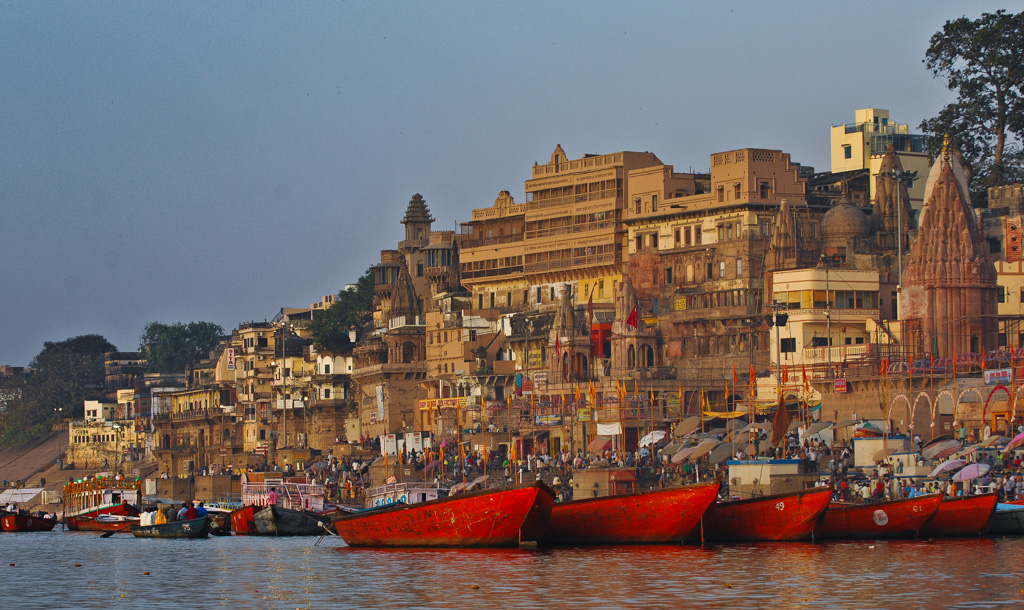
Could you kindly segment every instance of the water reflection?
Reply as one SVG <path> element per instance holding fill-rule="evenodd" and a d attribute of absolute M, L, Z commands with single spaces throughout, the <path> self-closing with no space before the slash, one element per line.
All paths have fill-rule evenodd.
<path fill-rule="evenodd" d="M 314 547 L 315 539 L 215 538 L 207 540 L 144 540 L 120 535 L 101 540 L 94 534 L 49 533 L 0 535 L 5 607 L 118 607 L 129 608 L 232 607 L 281 608 L 370 607 L 479 607 L 526 608 L 576 606 L 611 607 L 907 607 L 993 607 L 1024 604 L 1024 539 L 974 539 L 877 542 L 777 543 L 700 546 L 611 547 L 522 550 L 351 549 L 329 539 Z"/>

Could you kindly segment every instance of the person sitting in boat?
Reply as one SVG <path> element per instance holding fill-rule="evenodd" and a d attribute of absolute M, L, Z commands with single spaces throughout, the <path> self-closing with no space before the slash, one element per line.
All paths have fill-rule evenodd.
<path fill-rule="evenodd" d="M 183 502 L 180 509 L 177 512 L 176 516 L 176 520 L 182 520 L 186 519 L 186 515 L 188 512 L 188 502 Z"/>
<path fill-rule="evenodd" d="M 204 503 L 200 501 L 196 507 L 197 517 L 204 517 L 208 515 L 208 510 L 205 508 Z"/>

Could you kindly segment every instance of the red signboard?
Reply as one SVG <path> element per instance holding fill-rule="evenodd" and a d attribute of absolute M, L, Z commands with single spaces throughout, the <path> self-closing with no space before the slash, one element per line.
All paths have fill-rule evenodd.
<path fill-rule="evenodd" d="M 834 393 L 847 393 L 847 380 L 843 379 L 835 379 L 834 382 Z"/>

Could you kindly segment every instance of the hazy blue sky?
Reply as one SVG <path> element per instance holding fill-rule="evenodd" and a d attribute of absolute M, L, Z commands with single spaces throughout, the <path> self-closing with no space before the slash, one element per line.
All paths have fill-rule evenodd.
<path fill-rule="evenodd" d="M 412 194 L 422 193 L 441 229 L 453 229 L 505 188 L 522 202 L 524 178 L 560 143 L 570 157 L 627 150 L 651 151 L 680 171 L 707 170 L 711 153 L 747 146 L 782 149 L 802 164 L 828 170 L 828 127 L 853 120 L 855 109 L 872 106 L 891 109 L 892 120 L 916 126 L 953 97 L 921 64 L 929 37 L 949 19 L 998 9 L 1024 10 L 1021 2 L 517 2 L 274 2 L 88 2 L 32 2 L 0 3 L 0 313 L 0 364 L 26 365 L 47 341 L 88 333 L 102 334 L 123 350 L 134 350 L 147 322 L 213 321 L 228 330 L 245 321 L 270 319 L 283 306 L 304 307 L 354 280 L 402 237 L 400 219 Z"/>

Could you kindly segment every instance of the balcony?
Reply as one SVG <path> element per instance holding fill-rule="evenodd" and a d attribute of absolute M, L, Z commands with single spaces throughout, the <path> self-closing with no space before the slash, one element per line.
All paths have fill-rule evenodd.
<path fill-rule="evenodd" d="M 487 246 L 488 247 L 503 244 L 519 242 L 523 241 L 524 235 L 521 233 L 512 235 L 496 236 L 478 239 L 461 239 L 460 245 L 463 249 L 481 247 Z"/>
<path fill-rule="evenodd" d="M 526 231 L 526 239 L 535 239 L 563 235 L 567 235 L 614 228 L 616 222 L 612 220 L 593 221 L 592 222 L 568 225 L 565 226 Z"/>
<path fill-rule="evenodd" d="M 522 273 L 524 269 L 523 265 L 513 266 L 496 268 L 471 271 L 465 271 L 461 272 L 462 279 L 470 279 L 488 277 L 492 277 Z"/>
<path fill-rule="evenodd" d="M 616 261 L 616 253 L 607 253 L 598 255 L 561 259 L 524 264 L 524 271 L 528 273 L 535 273 L 559 270 L 563 269 L 598 265 L 603 264 L 614 264 Z"/>
<path fill-rule="evenodd" d="M 528 211 L 540 210 L 555 207 L 600 200 L 621 197 L 622 193 L 622 189 L 607 189 L 605 190 L 537 200 L 527 201 L 526 204 Z"/>

